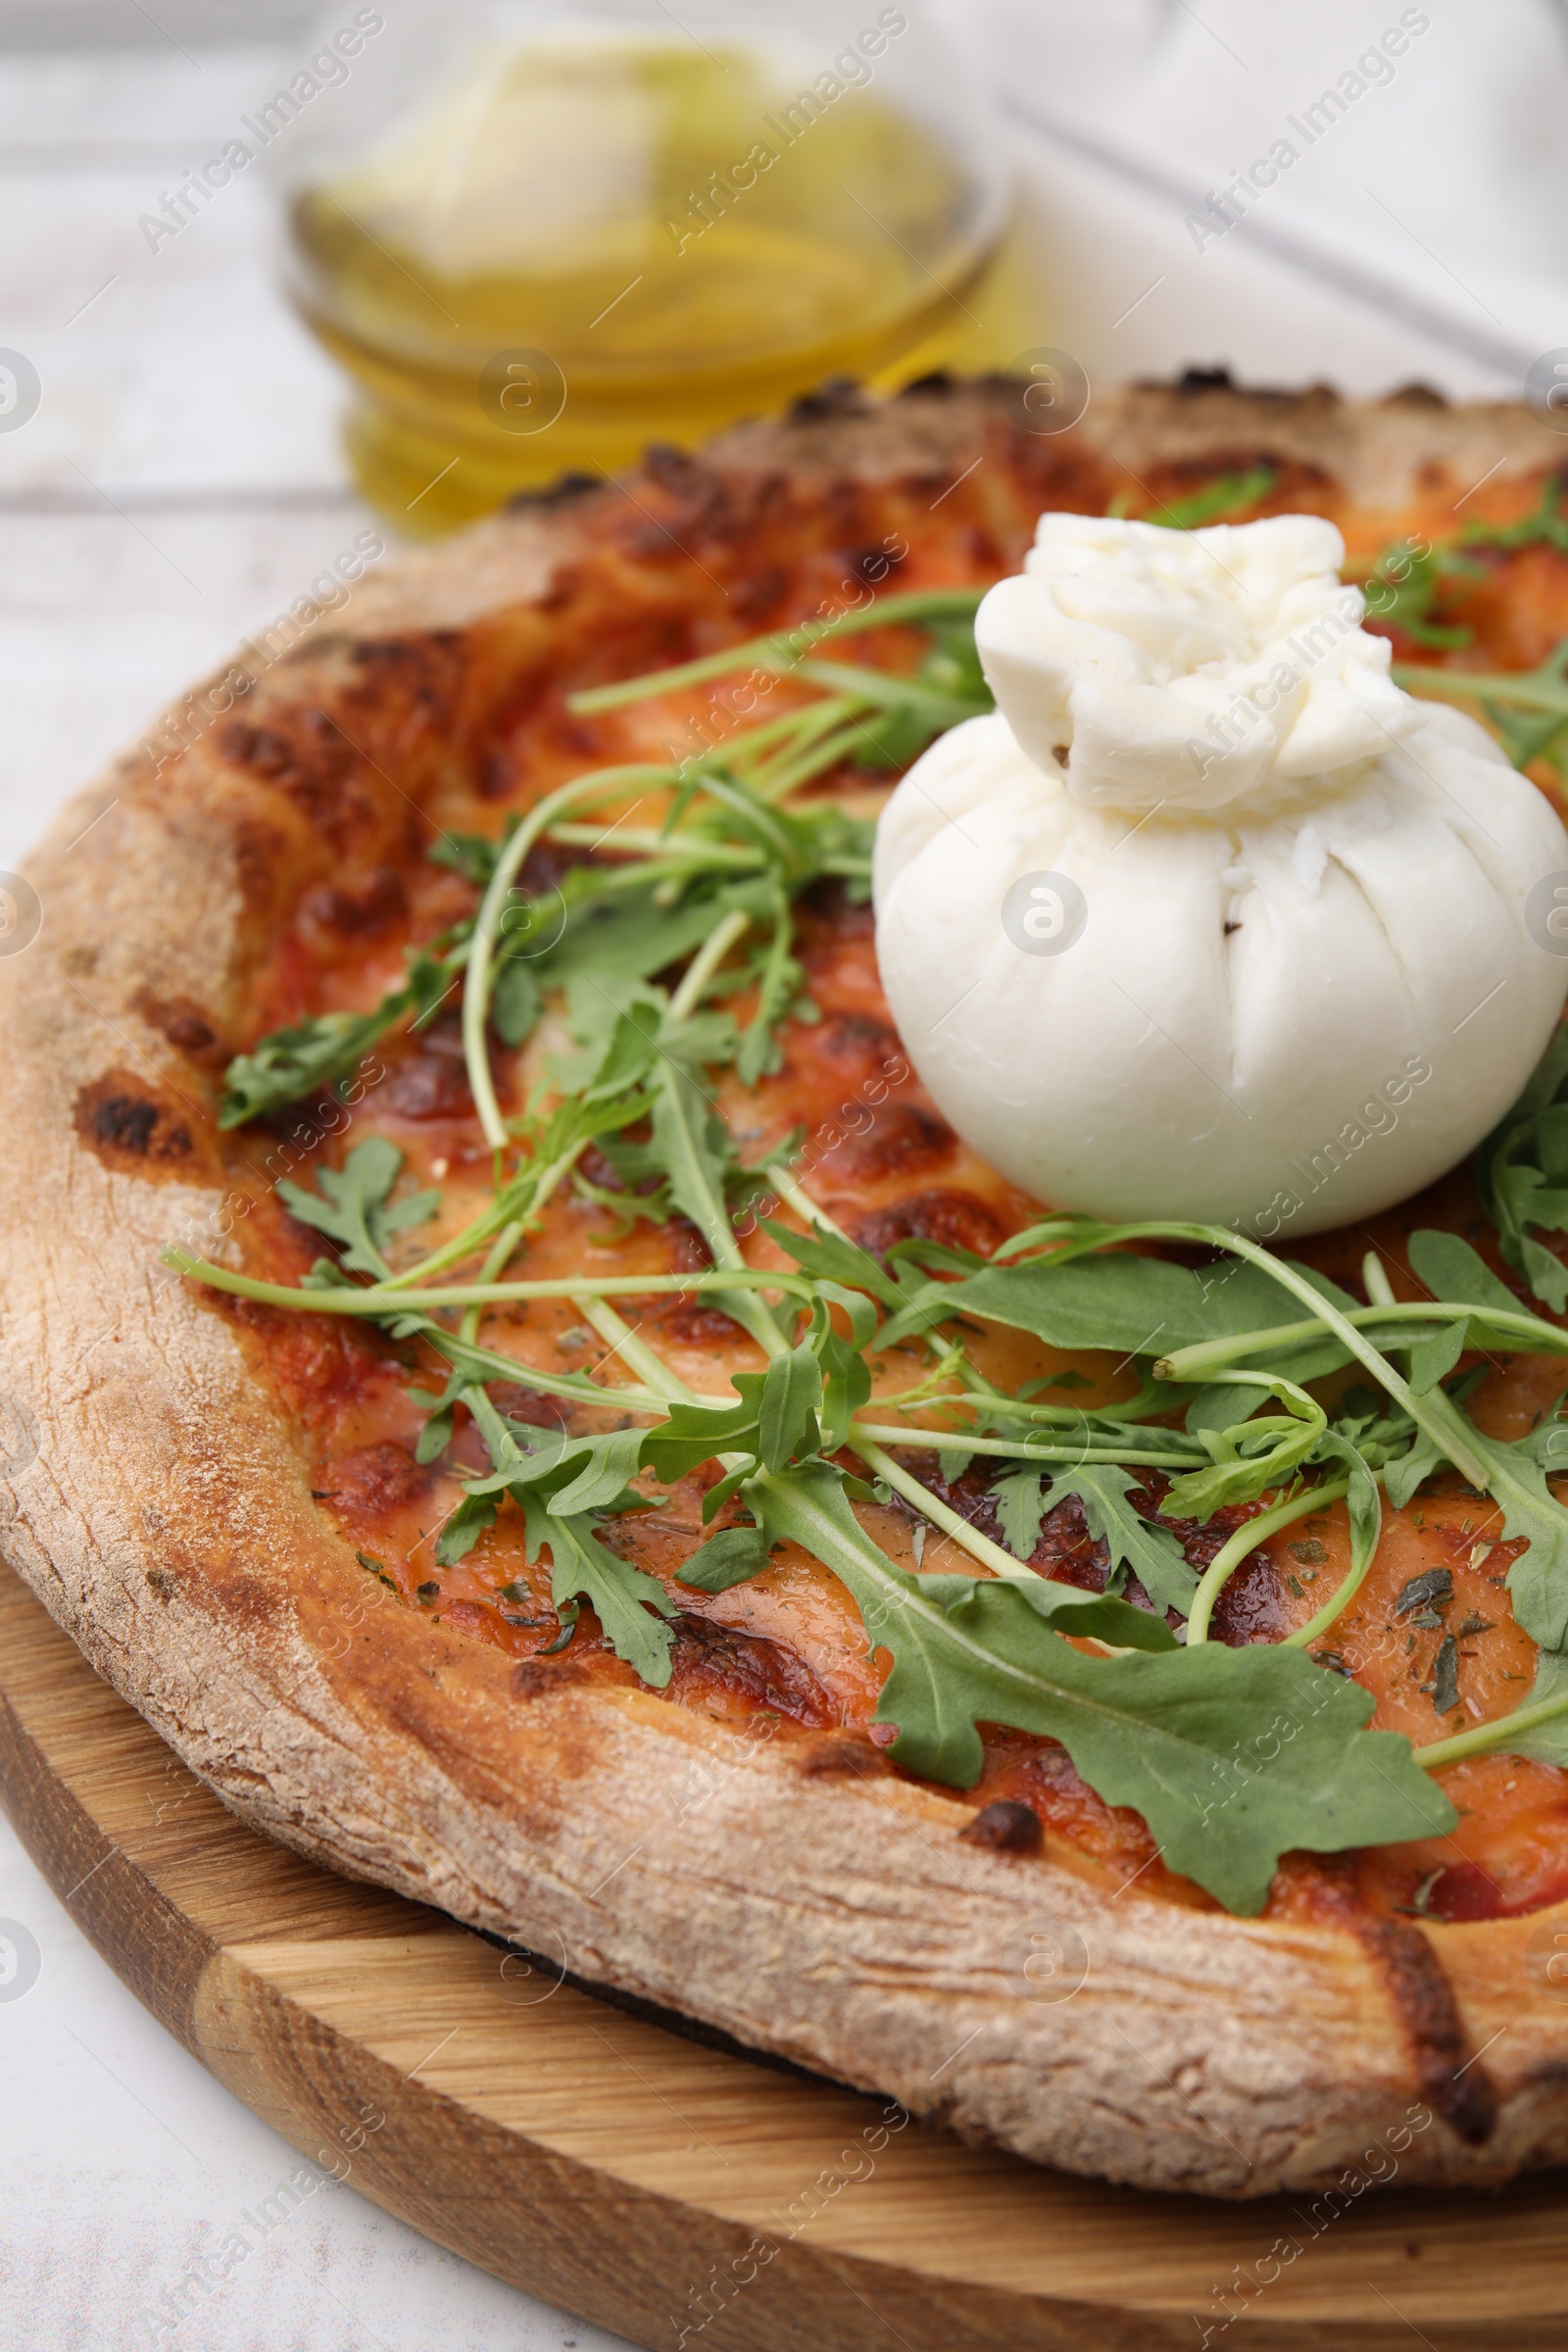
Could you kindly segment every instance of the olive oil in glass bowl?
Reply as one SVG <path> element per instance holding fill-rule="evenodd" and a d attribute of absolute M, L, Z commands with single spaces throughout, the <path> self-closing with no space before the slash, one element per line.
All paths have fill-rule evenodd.
<path fill-rule="evenodd" d="M 962 51 L 908 0 L 684 0 L 677 20 L 655 0 L 583 0 L 569 10 L 513 0 L 391 0 L 348 79 L 295 125 L 285 164 L 293 299 L 359 387 L 347 435 L 364 493 L 403 532 L 432 537 L 567 470 L 613 471 L 656 441 L 690 446 L 737 416 L 766 414 L 837 374 L 890 387 L 943 366 L 1001 366 L 1035 337 L 1004 145 Z"/>

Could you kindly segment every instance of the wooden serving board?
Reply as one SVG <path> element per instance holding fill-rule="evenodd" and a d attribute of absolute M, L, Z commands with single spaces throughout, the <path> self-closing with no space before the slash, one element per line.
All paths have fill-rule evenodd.
<path fill-rule="evenodd" d="M 149 2008 L 216 2077 L 310 2158 L 449 2247 L 520 2287 L 661 2352 L 1152 2352 L 1224 2344 L 1227 2352 L 1562 2351 L 1568 2340 L 1568 2185 L 1539 2176 L 1498 2197 L 1382 2189 L 1333 2213 L 1303 2197 L 1236 2206 L 1142 2194 L 1042 2171 L 923 2130 L 878 2102 L 699 2041 L 599 1999 L 429 1910 L 326 1872 L 241 1826 L 102 1681 L 18 1580 L 0 1568 L 0 1791 L 19 1832 L 84 1932 Z"/>

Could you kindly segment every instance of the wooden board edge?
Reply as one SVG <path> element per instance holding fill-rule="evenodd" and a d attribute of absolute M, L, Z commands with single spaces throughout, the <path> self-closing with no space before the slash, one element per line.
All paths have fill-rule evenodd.
<path fill-rule="evenodd" d="M 378 2205 L 485 2270 L 562 2308 L 662 2352 L 1174 2352 L 1197 2341 L 1204 2324 L 1188 2308 L 1125 2307 L 983 2286 L 830 2246 L 775 2239 L 762 2260 L 756 2230 L 690 2200 L 663 2196 L 507 2127 L 409 2074 L 280 1988 L 182 1911 L 100 1824 L 0 1673 L 0 1795 L 25 1846 L 94 1947 L 192 2055 L 321 2171 L 334 2172 Z M 1262 2352 L 1406 2352 L 1413 2326 L 1391 2303 L 1387 2322 L 1368 2311 L 1248 2317 L 1240 2341 Z M 1441 2352 L 1562 2352 L 1564 2312 L 1434 2321 L 1423 2311 L 1417 2335 Z M 157 1778 L 169 1754 L 155 1733 L 96 1676 L 33 1598 L 17 1594 L 17 1605 L 36 1615 L 36 1647 L 79 1675 L 79 1705 L 148 1751 L 148 1773 Z M 251 1844 L 276 1869 L 298 1860 L 220 1813 L 218 1831 Z M 368 2103 L 388 2119 L 356 2147 L 342 2136 Z M 406 1906 L 419 1938 L 468 1933 Z M 352 1895 L 374 1907 L 388 1898 L 356 1885 Z M 1229 2325 L 1215 2324 L 1210 2342 L 1222 2346 Z"/>

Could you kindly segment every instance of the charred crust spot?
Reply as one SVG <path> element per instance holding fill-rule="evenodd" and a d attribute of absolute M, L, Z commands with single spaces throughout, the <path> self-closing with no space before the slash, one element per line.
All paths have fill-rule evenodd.
<path fill-rule="evenodd" d="M 1423 2094 L 1467 2145 L 1483 2146 L 1492 2138 L 1496 2123 L 1496 2096 L 1492 2081 L 1472 2049 L 1446 1974 L 1428 1936 L 1411 1922 L 1365 1916 L 1355 1923 L 1358 1938 L 1380 1972 L 1411 2050 Z"/>
<path fill-rule="evenodd" d="M 675 1342 L 694 1347 L 730 1344 L 734 1342 L 738 1328 L 734 1320 L 719 1308 L 706 1303 L 702 1299 L 690 1300 L 661 1297 L 653 1301 L 645 1319 L 657 1323 Z"/>
<path fill-rule="evenodd" d="M 227 1060 L 229 1051 L 211 1016 L 190 998 L 179 996 L 165 1001 L 144 993 L 137 1001 L 137 1008 L 149 1024 L 189 1059 L 204 1067 L 221 1067 Z"/>
<path fill-rule="evenodd" d="M 318 708 L 305 708 L 290 713 L 289 730 L 242 721 L 229 721 L 219 740 L 223 756 L 287 798 L 317 834 L 341 850 L 353 833 L 372 822 L 375 811 L 370 792 L 356 772 L 359 755 L 330 713 Z"/>
<path fill-rule="evenodd" d="M 1322 1907 L 1354 1935 L 1384 1985 L 1410 2054 L 1421 2095 L 1468 2146 L 1485 2146 L 1494 2133 L 1497 2117 L 1494 2085 L 1471 2045 L 1448 1977 L 1431 1939 L 1412 1922 L 1372 1912 L 1350 1876 L 1348 1866 L 1320 1858 L 1315 1865 L 1316 1889 Z"/>
<path fill-rule="evenodd" d="M 283 872 L 288 854 L 288 844 L 276 827 L 242 817 L 236 820 L 230 835 L 235 883 L 249 911 L 255 912 L 267 907 Z"/>
<path fill-rule="evenodd" d="M 1427 411 L 1446 411 L 1449 405 L 1446 396 L 1436 388 L 1419 380 L 1414 380 L 1393 390 L 1383 399 L 1382 406 Z"/>
<path fill-rule="evenodd" d="M 274 781 L 289 773 L 293 765 L 293 750 L 288 738 L 278 731 L 241 721 L 234 721 L 223 728 L 220 737 L 220 748 L 224 758 L 269 781 Z"/>
<path fill-rule="evenodd" d="M 505 512 L 547 512 L 573 504 L 604 487 L 602 477 L 579 469 L 568 469 L 554 483 L 538 489 L 520 491 L 508 500 Z"/>
<path fill-rule="evenodd" d="M 849 559 L 848 569 L 850 575 L 862 585 L 876 585 L 885 580 L 906 560 L 906 556 L 879 545 L 871 545 L 856 550 Z"/>
<path fill-rule="evenodd" d="M 505 798 L 514 790 L 516 779 L 514 757 L 509 749 L 492 745 L 482 750 L 479 756 L 473 780 L 475 792 L 481 800 L 493 801 Z"/>
<path fill-rule="evenodd" d="M 801 946 L 797 951 L 809 967 L 835 956 L 846 943 L 874 937 L 875 915 L 869 902 L 852 900 L 839 880 L 826 880 L 809 885 L 797 903 L 801 923 Z"/>
<path fill-rule="evenodd" d="M 395 682 L 428 700 L 438 684 L 451 683 L 459 676 L 464 650 L 463 633 L 449 629 L 437 629 L 411 636 L 369 640 L 356 645 L 354 655 L 357 664 L 374 671 L 383 682 Z"/>
<path fill-rule="evenodd" d="M 871 413 L 871 404 L 858 379 L 847 374 L 829 376 L 814 390 L 798 398 L 788 412 L 791 421 L 810 422 L 834 418 L 865 416 Z"/>
<path fill-rule="evenodd" d="M 147 1568 L 145 1580 L 150 1589 L 161 1598 L 168 1599 L 177 1589 L 175 1577 L 167 1569 L 160 1566 Z"/>
<path fill-rule="evenodd" d="M 759 1710 L 768 1710 L 809 1727 L 822 1727 L 834 1720 L 838 1709 L 810 1667 L 793 1650 L 779 1642 L 746 1633 L 685 1611 L 674 1620 L 670 1696 L 687 1704 L 718 1690 Z"/>
<path fill-rule="evenodd" d="M 890 1025 L 868 1014 L 846 1011 L 824 1021 L 815 1042 L 817 1052 L 847 1073 L 858 1077 L 891 1076 L 897 1071 L 906 1071 L 898 1036 Z"/>
<path fill-rule="evenodd" d="M 508 1418 L 541 1428 L 555 1429 L 565 1428 L 569 1418 L 569 1407 L 563 1399 L 545 1395 L 525 1386 L 504 1383 L 495 1383 L 488 1386 L 488 1393 L 499 1411 Z"/>
<path fill-rule="evenodd" d="M 882 1258 L 899 1242 L 909 1239 L 927 1240 L 989 1257 L 1003 1238 L 1003 1225 L 975 1194 L 956 1187 L 931 1189 L 862 1217 L 851 1225 L 852 1238 L 870 1254 Z"/>
<path fill-rule="evenodd" d="M 455 1017 L 443 1016 L 426 1031 L 394 1069 L 381 1100 L 395 1114 L 412 1121 L 460 1118 L 472 1112 L 472 1101 L 463 1050 L 461 1030 Z"/>
<path fill-rule="evenodd" d="M 554 1690 L 581 1683 L 587 1679 L 585 1669 L 576 1661 L 564 1657 L 559 1662 L 530 1658 L 519 1660 L 514 1668 L 511 1680 L 513 1693 L 520 1698 L 532 1699 L 550 1694 Z"/>
<path fill-rule="evenodd" d="M 705 468 L 691 453 L 671 444 L 656 443 L 648 446 L 643 455 L 643 468 L 648 477 L 661 486 L 673 492 L 685 494 L 704 476 Z"/>
<path fill-rule="evenodd" d="M 393 865 L 380 864 L 357 882 L 320 885 L 307 893 L 301 905 L 301 916 L 309 928 L 351 940 L 370 940 L 385 931 L 408 913 L 407 892 L 401 875 Z"/>
<path fill-rule="evenodd" d="M 677 1272 L 700 1272 L 710 1270 L 713 1263 L 711 1252 L 706 1240 L 694 1222 L 683 1215 L 677 1214 L 670 1217 L 665 1228 L 671 1258 L 671 1270 Z"/>
<path fill-rule="evenodd" d="M 877 1109 L 871 1121 L 860 1133 L 844 1135 L 838 1143 L 823 1149 L 822 1165 L 833 1174 L 870 1181 L 932 1167 L 953 1155 L 958 1142 L 953 1129 L 936 1113 L 915 1104 L 891 1104 Z"/>
<path fill-rule="evenodd" d="M 910 381 L 902 388 L 899 398 L 915 396 L 951 397 L 958 388 L 957 380 L 948 369 L 936 369 Z"/>
<path fill-rule="evenodd" d="M 150 1094 L 145 1083 L 122 1071 L 113 1071 L 79 1091 L 75 1108 L 75 1128 L 80 1139 L 109 1167 L 144 1174 L 186 1169 L 196 1153 L 184 1114 Z"/>
<path fill-rule="evenodd" d="M 1134 389 L 1163 397 L 1173 392 L 1179 398 L 1186 399 L 1216 395 L 1252 403 L 1269 402 L 1326 409 L 1341 406 L 1342 396 L 1335 385 L 1321 381 L 1302 388 L 1273 385 L 1238 384 L 1226 366 L 1189 368 L 1174 381 L 1156 377 L 1138 378 Z M 1223 463 L 1216 454 L 1207 463 L 1218 467 Z"/>
<path fill-rule="evenodd" d="M 731 610 L 738 618 L 756 624 L 774 614 L 790 587 L 789 574 L 782 567 L 770 566 L 746 577 L 738 578 L 731 590 Z"/>
<path fill-rule="evenodd" d="M 96 1142 L 140 1156 L 146 1156 L 151 1150 L 153 1134 L 160 1120 L 159 1108 L 151 1102 L 118 1094 L 98 1100 L 92 1109 L 92 1131 Z"/>
<path fill-rule="evenodd" d="M 1188 367 L 1176 380 L 1174 388 L 1178 395 L 1185 396 L 1213 391 L 1232 391 L 1236 388 L 1228 366 L 1207 367 Z"/>
<path fill-rule="evenodd" d="M 1123 1884 L 1135 1879 L 1147 1886 L 1146 1872 L 1159 1873 L 1158 1851 L 1141 1816 L 1126 1807 L 1113 1807 L 1082 1781 L 1065 1750 L 1053 1743 L 1033 1744 L 1020 1735 L 1002 1735 L 996 1748 L 1005 1776 L 1004 1785 L 1038 1815 L 1045 1834 L 1093 1854 L 1111 1868 Z"/>
<path fill-rule="evenodd" d="M 1043 1827 L 1037 1812 L 1027 1803 L 1011 1799 L 1000 1799 L 987 1804 L 957 1833 L 962 1841 L 992 1852 L 1021 1855 L 1039 1853 L 1044 1843 Z"/>

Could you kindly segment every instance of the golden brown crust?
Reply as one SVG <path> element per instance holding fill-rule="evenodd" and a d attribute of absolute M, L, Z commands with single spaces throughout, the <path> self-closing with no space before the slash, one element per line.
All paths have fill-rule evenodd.
<path fill-rule="evenodd" d="M 1350 1919 L 1244 1921 L 1102 1889 L 1070 1857 L 959 1838 L 973 1806 L 891 1777 L 830 1768 L 842 1740 L 760 1716 L 744 1735 L 645 1692 L 518 1673 L 506 1656 L 398 1608 L 370 1609 L 353 1553 L 312 1498 L 293 1433 L 280 1422 L 236 1327 L 158 1265 L 159 1249 L 203 1230 L 218 1175 L 202 1111 L 203 1026 L 237 1024 L 254 943 L 306 854 L 306 835 L 214 728 L 163 776 L 138 754 L 72 807 L 28 867 L 44 910 L 39 939 L 1 964 L 0 1391 L 38 1425 L 0 1485 L 4 1551 L 105 1675 L 246 1821 L 346 1872 L 384 1883 L 600 1979 L 1036 2159 L 1138 2184 L 1235 2196 L 1323 2185 L 1399 2132 L 1404 2180 L 1486 2181 L 1568 2157 L 1568 2021 L 1536 1955 L 1560 1915 L 1369 1934 Z M 1265 456 L 1335 474 L 1354 495 L 1394 509 L 1412 483 L 1555 463 L 1561 447 L 1520 411 L 1134 387 L 1097 402 L 1081 439 L 1112 472 Z M 247 697 L 247 728 L 341 709 L 368 644 L 456 628 L 542 596 L 582 546 L 584 512 L 614 488 L 525 508 L 392 567 Z M 930 388 L 883 408 L 844 397 L 779 424 L 736 427 L 700 460 L 662 462 L 694 506 L 850 477 L 953 479 L 1014 424 L 1015 386 Z"/>

